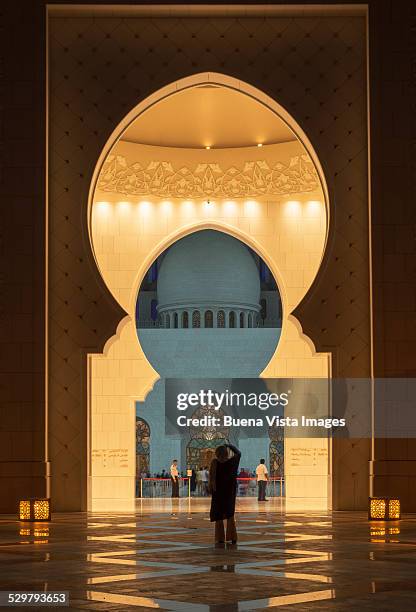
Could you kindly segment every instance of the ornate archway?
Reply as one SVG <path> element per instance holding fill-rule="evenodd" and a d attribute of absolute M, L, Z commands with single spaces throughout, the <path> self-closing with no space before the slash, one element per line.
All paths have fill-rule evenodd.
<path fill-rule="evenodd" d="M 204 228 L 217 229 L 241 240 L 263 258 L 277 282 L 283 305 L 282 335 L 277 349 L 261 376 L 268 377 L 328 377 L 330 373 L 330 357 L 328 353 L 316 353 L 313 342 L 303 334 L 301 326 L 292 313 L 308 292 L 319 270 L 326 244 L 328 229 L 327 189 L 317 157 L 305 134 L 284 109 L 259 90 L 230 77 L 208 73 L 187 78 L 157 92 L 131 112 L 114 133 L 99 160 L 90 193 L 90 236 L 97 265 L 112 294 L 128 314 L 120 323 L 116 335 L 107 342 L 103 355 L 89 356 L 91 386 L 90 407 L 104 405 L 102 386 L 97 382 L 104 377 L 106 388 L 112 389 L 117 424 L 121 423 L 119 431 L 119 445 L 130 459 L 135 451 L 127 422 L 133 422 L 135 400 L 142 401 L 159 376 L 146 358 L 137 340 L 134 317 L 137 293 L 144 275 L 152 262 L 170 245 L 183 236 Z M 125 128 L 148 108 L 169 96 L 204 83 L 232 89 L 257 101 L 261 106 L 265 106 L 290 127 L 298 139 L 292 147 L 298 158 L 306 155 L 318 178 L 314 191 L 282 195 L 274 194 L 250 200 L 243 198 L 235 201 L 211 202 L 189 202 L 175 196 L 167 202 L 158 196 L 154 202 L 148 200 L 138 201 L 121 194 L 100 191 L 99 177 L 109 153 L 117 154 L 118 148 L 126 146 L 117 141 Z M 132 509 L 133 500 L 126 476 L 134 477 L 134 466 L 129 458 L 125 469 L 104 478 L 99 469 L 92 461 L 92 485 L 96 474 L 100 476 L 100 485 L 116 498 L 119 509 Z M 328 473 L 315 475 L 320 484 L 319 499 L 326 504 Z M 274 156 L 277 144 L 261 148 L 261 156 Z M 91 494 L 91 508 L 103 510 L 102 501 Z M 292 484 L 301 489 L 299 474 L 294 474 Z M 232 152 L 236 162 L 238 155 L 244 161 L 246 152 Z M 107 361 L 117 365 L 117 375 L 106 365 Z M 281 166 L 276 161 L 274 165 L 280 182 Z M 194 153 L 202 159 L 209 151 Z M 95 421 L 92 412 L 91 426 L 94 433 Z M 195 311 L 189 316 L 194 327 Z M 274 228 L 276 240 L 271 237 L 270 228 Z M 219 157 L 227 154 L 219 151 L 214 154 Z M 290 452 L 289 444 L 284 452 Z"/>

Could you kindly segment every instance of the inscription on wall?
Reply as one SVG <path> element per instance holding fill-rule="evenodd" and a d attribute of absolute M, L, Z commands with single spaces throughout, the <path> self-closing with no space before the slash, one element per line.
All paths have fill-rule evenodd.
<path fill-rule="evenodd" d="M 129 466 L 128 453 L 128 449 L 124 448 L 125 449 L 93 449 L 92 454 L 92 461 L 96 467 L 109 468 L 122 468 L 127 469 Z"/>
<path fill-rule="evenodd" d="M 327 465 L 328 459 L 328 449 L 323 447 L 322 448 L 316 447 L 296 447 L 292 448 L 289 448 L 289 452 L 288 463 L 290 467 L 313 467 Z"/>

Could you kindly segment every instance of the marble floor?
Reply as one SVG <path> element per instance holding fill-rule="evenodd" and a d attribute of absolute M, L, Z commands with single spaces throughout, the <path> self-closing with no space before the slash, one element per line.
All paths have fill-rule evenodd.
<path fill-rule="evenodd" d="M 281 500 L 260 504 L 253 500 L 239 500 L 237 517 L 239 540 L 237 545 L 214 546 L 212 526 L 207 517 L 208 499 L 181 500 L 173 509 L 170 500 L 142 500 L 134 514 L 55 514 L 50 524 L 21 524 L 12 517 L 0 516 L 0 590 L 66 590 L 70 592 L 70 603 L 66 610 L 168 610 L 180 612 L 224 612 L 274 609 L 300 611 L 345 610 L 416 611 L 416 515 L 405 516 L 401 521 L 369 523 L 364 513 L 286 512 Z"/>

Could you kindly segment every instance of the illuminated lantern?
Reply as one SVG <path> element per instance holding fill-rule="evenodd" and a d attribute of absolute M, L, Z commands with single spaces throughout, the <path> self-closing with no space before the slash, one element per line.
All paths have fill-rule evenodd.
<path fill-rule="evenodd" d="M 382 497 L 369 497 L 369 520 L 397 520 L 401 518 L 400 511 L 400 500 L 396 498 Z"/>
<path fill-rule="evenodd" d="M 33 498 L 19 501 L 19 521 L 51 521 L 50 502 L 50 498 Z"/>

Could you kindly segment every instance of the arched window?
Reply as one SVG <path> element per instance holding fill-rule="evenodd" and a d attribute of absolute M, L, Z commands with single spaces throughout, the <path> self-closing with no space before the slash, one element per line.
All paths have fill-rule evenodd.
<path fill-rule="evenodd" d="M 269 449 L 269 459 L 270 475 L 276 477 L 284 477 L 284 428 L 279 426 L 278 427 L 274 426 L 269 428 L 269 436 L 270 440 Z M 281 496 L 282 492 L 280 492 Z"/>
<path fill-rule="evenodd" d="M 217 316 L 217 327 L 220 328 L 224 328 L 225 326 L 225 314 L 223 310 L 219 310 Z"/>
<path fill-rule="evenodd" d="M 178 313 L 175 312 L 174 315 L 174 328 L 177 329 L 178 327 Z"/>
<path fill-rule="evenodd" d="M 267 303 L 266 299 L 261 299 L 260 302 L 261 309 L 260 311 L 260 315 L 263 321 L 267 318 Z"/>
<path fill-rule="evenodd" d="M 157 259 L 151 266 L 148 271 L 148 279 L 150 283 L 151 283 L 157 280 L 158 276 L 158 266 Z"/>
<path fill-rule="evenodd" d="M 206 426 L 189 427 L 190 439 L 186 449 L 186 464 L 191 468 L 198 470 L 203 466 L 209 466 L 215 455 L 215 450 L 217 446 L 228 443 L 229 439 L 229 427 L 208 425 Z M 219 418 L 222 422 L 225 414 L 221 409 L 217 409 L 211 406 L 201 406 L 192 414 L 192 418 L 198 421 L 202 418 L 207 417 L 208 422 L 213 420 L 211 417 Z"/>
<path fill-rule="evenodd" d="M 229 327 L 231 328 L 235 328 L 235 312 L 233 311 L 232 310 L 229 314 Z"/>
<path fill-rule="evenodd" d="M 157 306 L 158 302 L 156 299 L 152 299 L 151 302 L 151 319 L 152 321 L 156 321 L 158 316 L 157 310 Z"/>
<path fill-rule="evenodd" d="M 136 475 L 138 479 L 145 477 L 149 474 L 150 470 L 150 428 L 147 422 L 141 418 L 136 417 Z"/>
<path fill-rule="evenodd" d="M 240 314 L 240 328 L 244 328 L 244 314 L 242 311 Z"/>
<path fill-rule="evenodd" d="M 252 315 L 253 314 L 249 313 L 248 318 L 248 327 L 251 328 L 252 326 Z"/>
<path fill-rule="evenodd" d="M 166 328 L 170 328 L 170 315 L 168 314 L 166 314 L 165 322 L 165 326 Z"/>
<path fill-rule="evenodd" d="M 187 310 L 182 313 L 182 328 L 188 328 L 189 324 L 189 319 Z"/>
<path fill-rule="evenodd" d="M 194 311 L 192 314 L 192 327 L 195 328 L 200 328 L 200 312 L 198 311 Z"/>
<path fill-rule="evenodd" d="M 207 310 L 205 313 L 205 328 L 212 328 L 213 326 L 213 313 L 211 310 Z"/>

